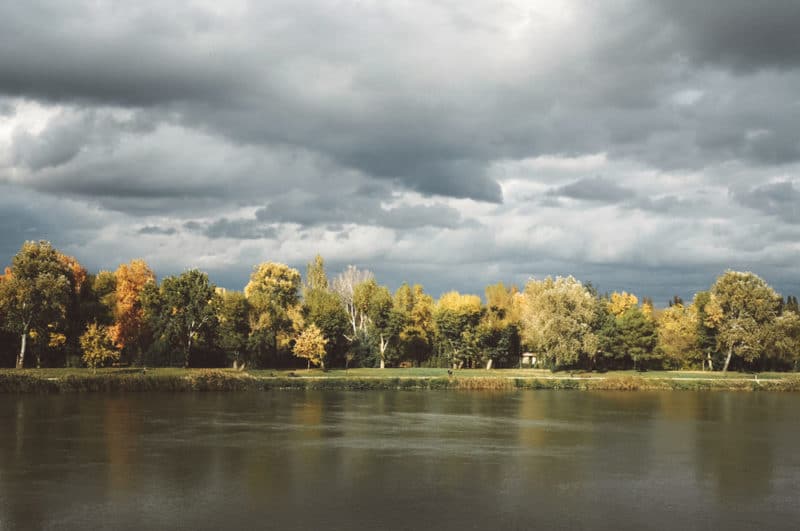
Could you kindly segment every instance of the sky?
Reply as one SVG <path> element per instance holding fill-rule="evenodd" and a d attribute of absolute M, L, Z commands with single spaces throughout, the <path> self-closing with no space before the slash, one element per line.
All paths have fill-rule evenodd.
<path fill-rule="evenodd" d="M 674 293 L 688 298 L 728 268 L 755 271 L 786 296 L 800 291 L 800 2 L 739 0 L 479 1 L 308 0 L 155 2 L 29 1 L 0 3 L 0 263 L 7 264 L 25 240 L 47 239 L 94 271 L 143 257 L 161 277 L 195 267 L 207 271 L 217 285 L 241 290 L 256 263 L 276 260 L 302 269 L 319 252 L 333 275 L 350 263 L 374 271 L 379 281 L 395 288 L 403 281 L 423 284 L 434 296 L 451 289 L 477 293 L 496 281 L 523 285 L 528 278 L 570 274 L 605 291 L 626 289 L 663 305 Z"/>

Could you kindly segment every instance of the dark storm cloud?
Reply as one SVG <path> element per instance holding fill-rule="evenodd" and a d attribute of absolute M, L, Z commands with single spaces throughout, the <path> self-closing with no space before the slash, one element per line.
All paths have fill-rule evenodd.
<path fill-rule="evenodd" d="M 588 201 L 595 201 L 605 203 L 618 203 L 635 196 L 635 192 L 632 190 L 619 185 L 612 181 L 601 177 L 594 177 L 579 180 L 549 191 L 548 195 Z"/>
<path fill-rule="evenodd" d="M 723 2 L 700 2 L 693 0 L 670 0 L 659 3 L 666 21 L 672 21 L 681 43 L 681 48 L 691 58 L 699 62 L 723 65 L 746 71 L 772 67 L 777 68 L 795 68 L 800 66 L 800 33 L 797 28 L 800 21 L 800 3 L 794 0 L 771 0 L 764 2 L 748 0 L 727 0 Z"/>
<path fill-rule="evenodd" d="M 774 216 L 788 223 L 800 223 L 800 187 L 796 187 L 792 181 L 782 181 L 758 186 L 748 190 L 734 193 L 736 200 L 743 205 L 754 209 L 768 215 Z"/>
<path fill-rule="evenodd" d="M 386 276 L 381 281 L 428 279 L 433 292 L 502 279 L 523 282 L 528 274 L 574 274 L 611 289 L 641 286 L 647 294 L 665 299 L 671 292 L 666 282 L 702 284 L 726 267 L 767 268 L 777 281 L 791 286 L 794 229 L 798 225 L 796 176 L 800 168 L 800 54 L 798 2 L 705 1 L 539 2 L 340 2 L 280 0 L 266 3 L 157 2 L 32 2 L 0 2 L 0 185 L 7 194 L 0 203 L 7 257 L 29 233 L 81 251 L 90 263 L 148 253 L 171 272 L 200 264 L 239 287 L 253 263 L 270 257 L 300 264 L 324 244 L 338 266 L 354 260 Z M 761 237 L 746 230 L 768 215 L 771 224 Z M 525 168 L 526 160 L 551 159 L 550 169 Z"/>

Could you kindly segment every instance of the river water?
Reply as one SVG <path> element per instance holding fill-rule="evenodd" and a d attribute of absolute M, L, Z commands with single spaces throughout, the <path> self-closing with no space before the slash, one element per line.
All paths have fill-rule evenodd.
<path fill-rule="evenodd" d="M 798 529 L 800 525 L 800 394 L 701 392 L 602 392 L 530 391 L 514 393 L 443 391 L 354 392 L 284 392 L 252 393 L 0 395 L 0 529 L 261 529 L 368 530 L 421 529 Z"/>

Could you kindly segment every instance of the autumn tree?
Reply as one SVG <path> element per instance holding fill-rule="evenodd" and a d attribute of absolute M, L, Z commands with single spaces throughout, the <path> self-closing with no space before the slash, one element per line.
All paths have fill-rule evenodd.
<path fill-rule="evenodd" d="M 672 368 L 683 369 L 689 368 L 694 362 L 702 361 L 702 354 L 698 329 L 699 320 L 698 313 L 694 304 L 686 307 L 681 302 L 673 301 L 671 305 L 660 313 L 658 320 L 658 346 L 664 357 L 667 364 Z"/>
<path fill-rule="evenodd" d="M 634 294 L 630 294 L 624 291 L 622 292 L 613 292 L 610 296 L 608 303 L 609 310 L 615 317 L 619 317 L 629 309 L 638 305 L 638 299 Z"/>
<path fill-rule="evenodd" d="M 114 273 L 114 324 L 109 331 L 114 342 L 123 352 L 134 353 L 140 361 L 149 333 L 142 303 L 141 296 L 146 286 L 155 284 L 156 276 L 143 259 L 136 259 L 127 264 L 121 264 Z"/>
<path fill-rule="evenodd" d="M 297 338 L 294 344 L 293 351 L 296 356 L 308 360 L 308 370 L 312 364 L 317 365 L 324 369 L 325 367 L 324 363 L 326 350 L 325 349 L 327 341 L 322 332 L 315 324 L 309 324 Z"/>
<path fill-rule="evenodd" d="M 476 334 L 478 341 L 478 352 L 487 369 L 491 369 L 495 361 L 504 361 L 507 365 L 520 359 L 520 339 L 519 335 L 520 323 L 521 297 L 516 287 L 507 288 L 501 281 L 500 283 L 488 286 L 485 291 L 486 307 Z"/>
<path fill-rule="evenodd" d="M 461 294 L 456 291 L 452 291 L 442 295 L 434 308 L 433 318 L 439 350 L 443 353 L 454 366 L 459 368 L 473 361 L 473 356 L 476 351 L 474 344 L 476 339 L 475 330 L 480 321 L 482 313 L 482 304 L 479 296 Z"/>
<path fill-rule="evenodd" d="M 434 305 L 432 297 L 425 293 L 423 287 L 417 284 L 412 287 L 405 283 L 399 287 L 394 296 L 394 310 L 399 313 L 402 327 L 397 336 L 397 346 L 400 359 L 411 360 L 418 364 L 429 358 L 434 340 L 434 334 L 433 311 Z"/>
<path fill-rule="evenodd" d="M 299 293 L 301 282 L 301 276 L 298 271 L 284 264 L 272 262 L 266 262 L 255 267 L 244 292 L 251 307 L 251 326 L 255 339 L 263 339 L 267 344 L 273 359 L 277 359 L 283 346 L 288 346 L 292 333 L 292 312 L 299 317 Z"/>
<path fill-rule="evenodd" d="M 80 343 L 82 351 L 82 359 L 86 365 L 95 372 L 97 367 L 104 365 L 109 362 L 119 360 L 120 354 L 110 336 L 108 328 L 104 326 L 91 323 L 80 339 Z"/>
<path fill-rule="evenodd" d="M 183 366 L 189 368 L 193 349 L 200 343 L 208 343 L 210 333 L 216 330 L 217 318 L 213 302 L 215 291 L 206 274 L 196 270 L 189 270 L 177 276 L 171 276 L 164 279 L 157 289 L 154 283 L 146 284 L 142 296 L 144 312 L 149 324 L 168 347 L 176 349 L 183 353 Z"/>
<path fill-rule="evenodd" d="M 345 353 L 347 342 L 345 336 L 348 332 L 348 318 L 337 294 L 330 289 L 324 262 L 321 256 L 317 255 L 313 261 L 307 265 L 306 281 L 303 286 L 303 313 L 307 321 L 314 324 L 320 329 L 327 340 L 326 347 L 326 360 L 334 361 L 343 357 L 346 365 L 350 362 Z"/>
<path fill-rule="evenodd" d="M 23 368 L 25 361 L 27 339 L 32 331 L 49 334 L 48 326 L 65 318 L 73 289 L 71 278 L 71 270 L 65 266 L 60 254 L 48 241 L 26 242 L 12 260 L 12 264 L 8 273 L 0 284 L 0 312 L 5 316 L 4 327 L 20 338 L 20 348 L 16 363 L 16 368 Z"/>
<path fill-rule="evenodd" d="M 580 282 L 570 276 L 536 280 L 532 279 L 526 284 L 523 296 L 521 312 L 522 334 L 523 341 L 548 363 L 555 367 L 577 364 L 583 354 L 592 360 L 598 349 L 598 339 L 592 330 L 595 314 L 596 298 Z"/>
<path fill-rule="evenodd" d="M 750 272 L 727 271 L 716 280 L 711 290 L 711 299 L 706 306 L 706 312 L 720 316 L 716 324 L 718 343 L 727 353 L 722 372 L 726 372 L 734 354 L 746 362 L 753 362 L 764 354 L 770 326 L 777 316 L 781 303 L 781 297 L 761 278 Z"/>

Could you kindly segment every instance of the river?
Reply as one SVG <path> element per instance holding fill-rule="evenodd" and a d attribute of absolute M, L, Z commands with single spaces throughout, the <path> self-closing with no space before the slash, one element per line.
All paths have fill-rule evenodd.
<path fill-rule="evenodd" d="M 704 392 L 615 392 L 529 391 L 513 393 L 445 391 L 341 392 L 335 391 L 254 393 L 0 395 L 0 530 L 37 529 L 312 529 L 316 530 L 485 529 L 797 529 L 800 516 L 800 394 Z"/>

